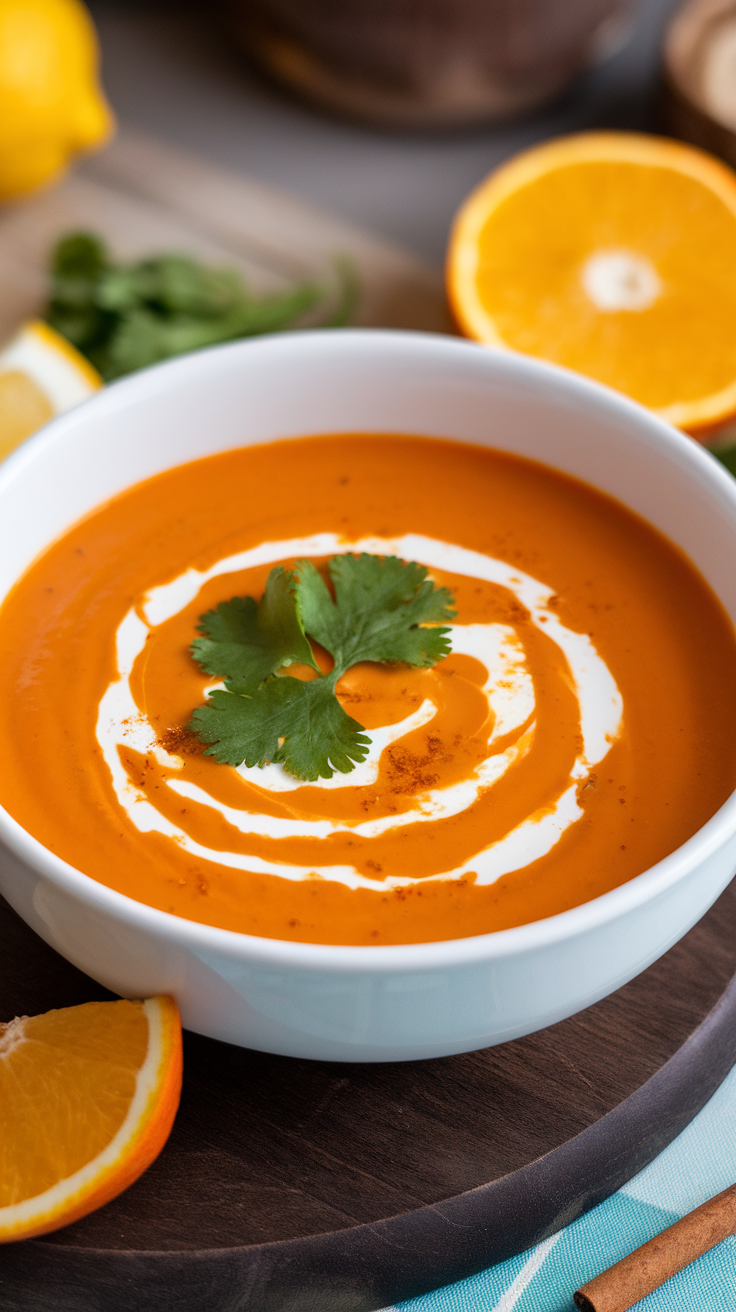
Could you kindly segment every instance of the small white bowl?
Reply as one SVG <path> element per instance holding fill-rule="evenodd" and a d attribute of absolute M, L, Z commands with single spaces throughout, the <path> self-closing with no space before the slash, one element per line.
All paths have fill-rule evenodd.
<path fill-rule="evenodd" d="M 318 332 L 275 336 L 203 352 L 150 369 L 116 384 L 48 426 L 0 467 L 0 598 L 41 550 L 85 513 L 115 493 L 168 467 L 235 446 L 309 434 L 363 430 L 432 435 L 501 448 L 543 461 L 609 493 L 643 516 L 685 550 L 736 620 L 736 483 L 706 452 L 639 406 L 595 383 L 530 358 L 440 336 L 376 331 Z M 604 896 L 548 919 L 500 932 L 444 942 L 383 947 L 323 946 L 251 937 L 183 920 L 129 899 L 68 866 L 0 810 L 0 891 L 45 941 L 94 978 L 122 995 L 174 994 L 186 1027 L 229 1042 L 298 1057 L 362 1061 L 425 1058 L 471 1050 L 518 1037 L 563 1019 L 615 990 L 665 952 L 700 918 L 730 880 L 736 867 L 736 794 L 690 840 L 654 867 Z"/>

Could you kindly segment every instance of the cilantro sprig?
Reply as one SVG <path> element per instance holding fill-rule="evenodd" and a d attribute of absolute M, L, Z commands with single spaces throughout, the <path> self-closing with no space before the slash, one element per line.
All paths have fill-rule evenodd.
<path fill-rule="evenodd" d="M 167 253 L 128 263 L 114 261 L 102 241 L 93 234 L 80 232 L 67 235 L 57 245 L 52 256 L 50 298 L 46 313 L 47 321 L 91 361 L 106 382 L 153 363 L 218 343 L 298 326 L 340 326 L 351 321 L 360 292 L 352 262 L 336 256 L 332 278 L 305 282 L 268 296 L 254 296 L 235 269 L 209 267 L 184 254 Z"/>
<path fill-rule="evenodd" d="M 189 727 L 208 746 L 205 752 L 223 764 L 251 766 L 278 763 L 298 778 L 309 781 L 349 772 L 368 755 L 370 742 L 361 725 L 344 711 L 334 691 L 341 676 L 360 661 L 403 663 L 428 668 L 450 652 L 449 630 L 441 623 L 454 617 L 453 596 L 447 588 L 436 588 L 421 564 L 366 554 L 333 556 L 327 566 L 335 597 L 312 562 L 300 559 L 292 571 L 279 566 L 271 570 L 260 604 L 251 597 L 233 597 L 200 617 L 199 637 L 190 647 L 194 658 L 206 673 L 223 679 L 226 690 L 213 690 L 208 703 L 194 711 Z M 319 674 L 309 637 L 331 654 L 335 667 L 327 674 Z M 297 662 L 317 670 L 318 678 L 305 681 L 278 672 Z"/>

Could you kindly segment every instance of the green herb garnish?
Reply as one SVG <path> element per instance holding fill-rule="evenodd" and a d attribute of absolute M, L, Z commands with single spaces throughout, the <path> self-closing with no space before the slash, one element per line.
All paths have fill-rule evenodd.
<path fill-rule="evenodd" d="M 454 617 L 453 596 L 447 588 L 436 588 L 422 565 L 365 554 L 335 556 L 327 563 L 335 599 L 319 571 L 307 560 L 298 561 L 293 571 L 278 566 L 270 572 L 262 600 L 235 597 L 200 617 L 199 630 L 204 636 L 195 640 L 190 651 L 205 672 L 223 679 L 227 691 L 214 690 L 208 703 L 194 711 L 189 728 L 209 745 L 206 752 L 222 764 L 255 766 L 278 762 L 296 777 L 309 781 L 349 772 L 366 757 L 371 742 L 360 724 L 344 712 L 335 693 L 336 683 L 351 666 L 361 661 L 406 663 L 416 667 L 430 667 L 450 652 L 449 629 L 437 625 Z M 335 667 L 328 673 L 306 682 L 276 672 L 295 662 L 319 671 L 307 635 L 332 655 Z"/>
<path fill-rule="evenodd" d="M 732 444 L 711 448 L 711 452 L 732 474 L 736 475 L 736 444 Z"/>
<path fill-rule="evenodd" d="M 281 330 L 303 322 L 309 311 L 313 312 L 311 326 L 337 327 L 350 321 L 359 292 L 353 265 L 345 259 L 336 260 L 337 287 L 331 292 L 327 286 L 308 281 L 277 295 L 253 297 L 235 270 L 210 268 L 185 255 L 167 254 L 129 263 L 115 263 L 98 237 L 83 232 L 67 236 L 58 243 L 52 258 L 50 300 L 46 314 L 47 321 L 85 355 L 107 381 L 143 367 L 195 349 L 240 338 Z"/>

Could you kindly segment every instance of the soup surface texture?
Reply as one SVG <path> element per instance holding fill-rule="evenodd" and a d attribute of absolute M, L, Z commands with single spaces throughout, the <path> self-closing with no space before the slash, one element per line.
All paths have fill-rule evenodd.
<path fill-rule="evenodd" d="M 419 437 L 358 435 L 308 438 L 240 449 L 193 462 L 136 485 L 79 522 L 34 563 L 0 609 L 0 802 L 43 844 L 88 875 L 142 902 L 189 919 L 261 936 L 324 943 L 379 945 L 465 937 L 545 918 L 611 890 L 673 851 L 709 818 L 736 787 L 736 639 L 715 596 L 683 555 L 657 532 L 613 500 L 545 466 L 487 449 Z M 272 566 L 362 552 L 419 562 L 455 596 L 451 654 L 430 668 L 362 663 L 348 670 L 336 687 L 342 705 L 372 739 L 368 757 L 351 772 L 305 784 L 276 764 L 237 767 L 216 763 L 186 729 L 192 712 L 217 683 L 188 654 L 201 614 L 235 596 L 260 598 Z M 327 653 L 314 649 L 322 670 L 330 667 Z M 288 674 L 317 677 L 304 665 Z"/>

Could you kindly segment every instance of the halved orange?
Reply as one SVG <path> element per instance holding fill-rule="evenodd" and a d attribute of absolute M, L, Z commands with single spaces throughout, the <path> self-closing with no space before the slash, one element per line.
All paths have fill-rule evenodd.
<path fill-rule="evenodd" d="M 448 292 L 461 331 L 479 341 L 545 358 L 593 377 L 636 398 L 670 422 L 694 434 L 719 426 L 736 414 L 736 173 L 704 152 L 676 141 L 632 133 L 592 132 L 551 141 L 520 154 L 488 177 L 460 208 L 451 233 L 447 267 Z"/>
<path fill-rule="evenodd" d="M 17 1019 L 0 1026 L 0 1105 L 3 1125 L 0 1140 L 0 1243 L 46 1233 L 74 1221 L 112 1199 L 137 1179 L 159 1153 L 169 1134 L 179 1102 L 182 1072 L 181 1024 L 173 999 L 163 996 L 142 1001 L 97 1002 Z"/>

